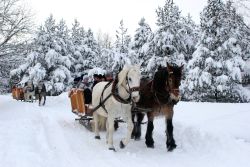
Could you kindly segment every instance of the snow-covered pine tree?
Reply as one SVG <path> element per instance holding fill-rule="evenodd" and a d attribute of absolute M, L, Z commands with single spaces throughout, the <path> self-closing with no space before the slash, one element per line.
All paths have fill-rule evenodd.
<path fill-rule="evenodd" d="M 186 63 L 192 58 L 192 54 L 193 54 L 196 48 L 195 47 L 198 41 L 200 31 L 198 25 L 196 25 L 192 18 L 190 14 L 189 14 L 185 17 L 181 17 L 183 28 L 178 32 L 182 35 L 183 41 L 185 45 L 185 49 L 183 49 L 183 52 Z"/>
<path fill-rule="evenodd" d="M 90 59 L 87 58 L 92 51 L 89 47 L 88 45 L 87 32 L 85 31 L 83 25 L 82 27 L 76 18 L 73 24 L 71 35 L 71 40 L 74 46 L 72 50 L 72 58 L 73 56 L 72 65 L 72 69 L 71 69 L 73 77 L 78 77 L 82 75 L 88 69 L 92 68 L 93 66 Z"/>
<path fill-rule="evenodd" d="M 85 60 L 87 60 L 89 63 L 85 65 L 86 70 L 87 69 L 91 69 L 97 66 L 97 61 L 100 60 L 100 49 L 95 38 L 94 37 L 93 33 L 91 29 L 90 28 L 87 32 L 85 37 L 83 43 L 86 48 L 85 49 L 85 56 L 84 54 Z"/>
<path fill-rule="evenodd" d="M 153 34 L 151 29 L 149 25 L 146 23 L 145 18 L 142 18 L 139 22 L 139 28 L 137 28 L 134 36 L 134 40 L 132 45 L 132 49 L 134 52 L 134 63 L 139 64 L 141 64 L 141 68 L 143 72 L 146 72 L 146 68 L 148 60 L 149 60 L 152 55 L 151 54 L 147 54 L 148 47 L 148 43 L 146 43 L 150 40 L 148 40 L 152 35 Z"/>
<path fill-rule="evenodd" d="M 72 80 L 71 75 L 69 70 L 70 66 L 70 62 L 68 57 L 61 54 L 68 51 L 63 51 L 61 46 L 63 39 L 57 34 L 58 28 L 52 15 L 45 21 L 45 25 L 40 27 L 37 33 L 37 37 L 34 40 L 34 46 L 35 44 L 34 50 L 31 51 L 26 58 L 26 63 L 22 65 L 17 69 L 16 69 L 11 72 L 12 76 L 18 75 L 22 78 L 21 83 L 27 82 L 28 80 L 32 80 L 35 84 L 41 80 L 45 81 L 46 87 L 48 92 L 49 91 L 51 95 L 56 95 L 64 91 Z"/>
<path fill-rule="evenodd" d="M 149 42 L 146 51 L 150 54 L 154 53 L 148 63 L 147 69 L 149 73 L 153 73 L 157 68 L 160 64 L 162 66 L 166 66 L 166 62 L 177 65 L 186 64 L 186 61 L 192 56 L 190 56 L 193 51 L 194 46 L 196 42 L 195 36 L 198 36 L 195 32 L 196 29 L 194 24 L 190 17 L 185 19 L 181 14 L 181 12 L 176 4 L 173 3 L 173 0 L 166 0 L 166 1 L 163 7 L 159 7 L 156 11 L 157 17 L 157 21 L 156 23 L 158 27 L 154 35 L 153 40 Z"/>
<path fill-rule="evenodd" d="M 100 30 L 97 35 L 97 40 L 100 56 L 95 63 L 95 66 L 100 67 L 105 70 L 109 72 L 113 71 L 112 70 L 113 62 L 113 58 L 115 53 L 113 49 L 112 48 L 111 41 L 112 41 L 111 37 L 108 33 L 104 33 L 104 35 Z"/>
<path fill-rule="evenodd" d="M 125 63 L 131 64 L 131 59 L 130 61 L 129 56 L 130 48 L 131 38 L 127 33 L 127 28 L 124 27 L 123 19 L 122 21 L 121 19 L 119 30 L 116 31 L 116 39 L 113 50 L 114 54 L 114 58 L 113 56 L 114 62 L 112 67 L 112 71 L 113 70 L 117 72 L 123 67 Z"/>
<path fill-rule="evenodd" d="M 177 64 L 179 65 L 185 63 L 184 55 L 183 54 L 185 51 L 186 46 L 184 42 L 182 34 L 180 32 L 182 31 L 183 27 L 181 20 L 182 16 L 180 11 L 177 5 L 174 4 L 172 0 L 166 0 L 166 1 L 163 7 L 159 7 L 156 11 L 157 15 L 157 20 L 156 25 L 157 23 L 158 28 L 155 34 L 154 39 L 155 46 L 154 50 L 155 56 L 164 58 L 166 58 L 160 62 L 164 62 L 163 63 L 162 65 L 166 65 L 166 61 L 173 64 Z"/>
<path fill-rule="evenodd" d="M 234 89 L 235 85 L 241 82 L 241 73 L 244 62 L 242 58 L 242 49 L 239 41 L 238 40 L 240 36 L 236 35 L 239 33 L 237 29 L 238 25 L 234 24 L 235 28 L 231 24 L 233 18 L 228 14 L 228 10 L 224 3 L 220 0 L 208 0 L 208 4 L 203 10 L 201 17 L 201 37 L 197 46 L 197 50 L 194 52 L 193 57 L 189 62 L 188 66 L 189 72 L 183 86 L 185 91 L 184 94 L 187 98 L 196 100 L 201 101 L 238 101 L 240 97 L 236 95 Z"/>
<path fill-rule="evenodd" d="M 117 52 L 122 53 L 126 53 L 126 55 L 129 51 L 129 43 L 131 39 L 129 35 L 127 33 L 127 28 L 125 28 L 123 21 L 122 19 L 120 22 L 120 24 L 119 28 L 120 29 L 116 30 L 116 35 L 115 48 Z"/>

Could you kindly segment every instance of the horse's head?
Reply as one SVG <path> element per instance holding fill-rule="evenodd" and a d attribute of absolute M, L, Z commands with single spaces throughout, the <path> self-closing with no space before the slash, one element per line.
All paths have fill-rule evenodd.
<path fill-rule="evenodd" d="M 181 98 L 180 94 L 179 87 L 181 84 L 181 79 L 182 75 L 183 65 L 179 67 L 177 66 L 173 66 L 168 63 L 167 62 L 167 66 L 168 76 L 167 83 L 166 83 L 168 87 L 170 93 L 170 97 L 173 103 L 176 104 L 180 99 Z"/>
<path fill-rule="evenodd" d="M 132 101 L 137 102 L 138 102 L 140 97 L 139 92 L 140 81 L 141 77 L 140 68 L 138 65 L 133 65 L 135 66 L 124 67 L 122 71 L 119 73 L 118 77 L 119 83 L 118 81 L 118 86 L 123 86 L 127 92 L 128 93 L 129 93 L 132 99 Z"/>

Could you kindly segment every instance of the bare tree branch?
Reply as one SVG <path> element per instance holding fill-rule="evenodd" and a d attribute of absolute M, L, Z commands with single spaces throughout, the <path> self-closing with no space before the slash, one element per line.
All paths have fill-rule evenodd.
<path fill-rule="evenodd" d="M 0 55 L 5 50 L 8 43 L 12 43 L 15 42 L 20 41 L 20 38 L 27 34 L 31 33 L 31 28 L 33 24 L 32 21 L 32 17 L 31 12 L 27 8 L 22 5 L 22 0 L 1 0 L 0 3 Z"/>

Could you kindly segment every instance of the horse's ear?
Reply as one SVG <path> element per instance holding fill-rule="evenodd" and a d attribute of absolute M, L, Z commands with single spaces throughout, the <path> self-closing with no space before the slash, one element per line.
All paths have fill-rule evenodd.
<path fill-rule="evenodd" d="M 162 69 L 162 66 L 160 64 L 158 67 L 158 70 Z"/>
<path fill-rule="evenodd" d="M 119 74 L 122 70 L 122 66 L 120 65 L 118 70 Z"/>

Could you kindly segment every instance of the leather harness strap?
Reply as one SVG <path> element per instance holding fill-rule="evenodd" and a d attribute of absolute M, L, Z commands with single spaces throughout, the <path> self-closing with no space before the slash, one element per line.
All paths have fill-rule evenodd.
<path fill-rule="evenodd" d="M 102 92 L 100 100 L 99 105 L 92 109 L 92 112 L 95 112 L 98 108 L 102 107 L 105 111 L 107 114 L 107 110 L 104 104 L 105 104 L 106 101 L 112 96 L 119 102 L 124 104 L 128 104 L 132 102 L 131 93 L 135 91 L 139 91 L 139 87 L 135 87 L 131 88 L 129 87 L 129 92 L 125 87 L 125 90 L 129 93 L 129 97 L 128 99 L 124 99 L 119 95 L 117 86 L 118 82 L 118 75 L 117 75 L 114 81 L 110 81 L 110 82 L 106 84 Z M 104 91 L 108 88 L 112 83 L 112 87 L 111 92 L 104 100 L 103 97 Z M 128 81 L 126 78 L 127 82 L 128 84 Z M 129 86 L 129 84 L 127 85 Z"/>

